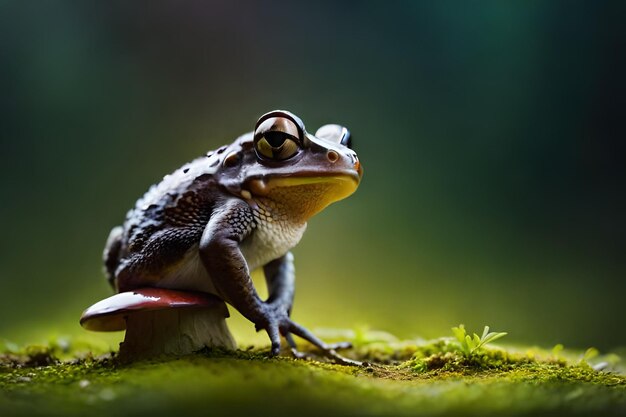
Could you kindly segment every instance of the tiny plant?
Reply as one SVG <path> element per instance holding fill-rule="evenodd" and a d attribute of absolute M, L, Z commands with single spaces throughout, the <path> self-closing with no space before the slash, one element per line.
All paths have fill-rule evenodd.
<path fill-rule="evenodd" d="M 589 347 L 584 353 L 580 361 L 581 364 L 584 363 L 589 365 L 591 360 L 599 355 L 599 351 L 595 348 L 593 347 Z"/>
<path fill-rule="evenodd" d="M 508 334 L 505 332 L 489 332 L 489 326 L 485 326 L 483 333 L 480 337 L 475 333 L 471 336 L 467 333 L 463 324 L 461 324 L 457 327 L 453 327 L 452 330 L 460 346 L 461 351 L 464 356 L 468 358 L 487 344 L 501 338 Z"/>
<path fill-rule="evenodd" d="M 558 359 L 561 358 L 561 353 L 564 349 L 564 345 L 562 344 L 556 344 L 552 349 L 552 355 L 556 358 Z"/>

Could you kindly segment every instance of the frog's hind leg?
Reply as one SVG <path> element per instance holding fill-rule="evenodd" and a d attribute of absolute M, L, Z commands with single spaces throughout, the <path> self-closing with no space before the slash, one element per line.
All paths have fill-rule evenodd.
<path fill-rule="evenodd" d="M 133 249 L 125 251 L 120 258 L 115 274 L 115 278 L 118 291 L 127 291 L 141 287 L 158 287 L 185 290 L 207 291 L 199 284 L 210 282 L 208 276 L 200 274 L 204 272 L 204 268 L 193 268 L 195 264 L 200 265 L 197 250 L 197 241 L 201 232 L 193 228 L 171 227 L 156 232 L 144 240 L 136 239 L 141 243 L 130 242 L 128 246 Z M 192 282 L 182 285 L 176 280 L 180 278 L 185 278 Z M 196 260 L 194 264 L 194 255 Z"/>

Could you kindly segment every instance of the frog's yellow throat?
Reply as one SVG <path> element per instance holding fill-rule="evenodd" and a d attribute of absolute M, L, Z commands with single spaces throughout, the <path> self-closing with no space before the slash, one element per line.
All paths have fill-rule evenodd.
<path fill-rule="evenodd" d="M 353 175 L 333 175 L 331 176 L 293 177 L 278 177 L 267 180 L 255 180 L 250 183 L 250 190 L 253 196 L 263 201 L 263 205 L 270 204 L 284 216 L 289 216 L 294 221 L 306 222 L 306 220 L 319 212 L 332 203 L 344 199 L 350 195 L 357 189 L 359 182 Z"/>

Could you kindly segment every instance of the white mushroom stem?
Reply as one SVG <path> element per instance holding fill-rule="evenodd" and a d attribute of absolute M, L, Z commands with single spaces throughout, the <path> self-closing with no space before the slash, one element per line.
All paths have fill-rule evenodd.
<path fill-rule="evenodd" d="M 196 352 L 206 347 L 218 347 L 232 350 L 236 350 L 236 344 L 226 324 L 223 309 L 219 308 L 169 308 L 160 310 L 144 311 L 136 311 L 126 317 L 126 333 L 124 341 L 120 345 L 119 358 L 124 361 L 166 355 L 180 356 Z"/>

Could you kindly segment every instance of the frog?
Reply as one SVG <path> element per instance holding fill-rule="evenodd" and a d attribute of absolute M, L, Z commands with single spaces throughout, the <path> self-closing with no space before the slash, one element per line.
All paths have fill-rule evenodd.
<path fill-rule="evenodd" d="M 323 125 L 313 134 L 308 133 L 300 117 L 286 110 L 274 110 L 263 115 L 257 120 L 254 130 L 238 137 L 230 144 L 222 146 L 185 164 L 151 187 L 128 212 L 124 222 L 111 230 L 104 249 L 104 263 L 107 280 L 115 291 L 120 293 L 143 287 L 151 287 L 204 292 L 217 296 L 253 323 L 257 331 L 266 330 L 271 344 L 270 355 L 279 355 L 282 335 L 294 356 L 301 358 L 307 356 L 299 350 L 293 336 L 298 336 L 320 349 L 322 353 L 341 363 L 357 363 L 338 354 L 337 350 L 351 346 L 347 342 L 331 344 L 325 343 L 309 330 L 291 319 L 295 290 L 295 270 L 292 250 L 302 238 L 309 219 L 331 204 L 347 197 L 355 192 L 361 181 L 363 173 L 360 161 L 352 147 L 352 136 L 346 127 L 336 124 Z M 262 268 L 269 297 L 261 298 L 251 278 L 251 272 Z"/>

